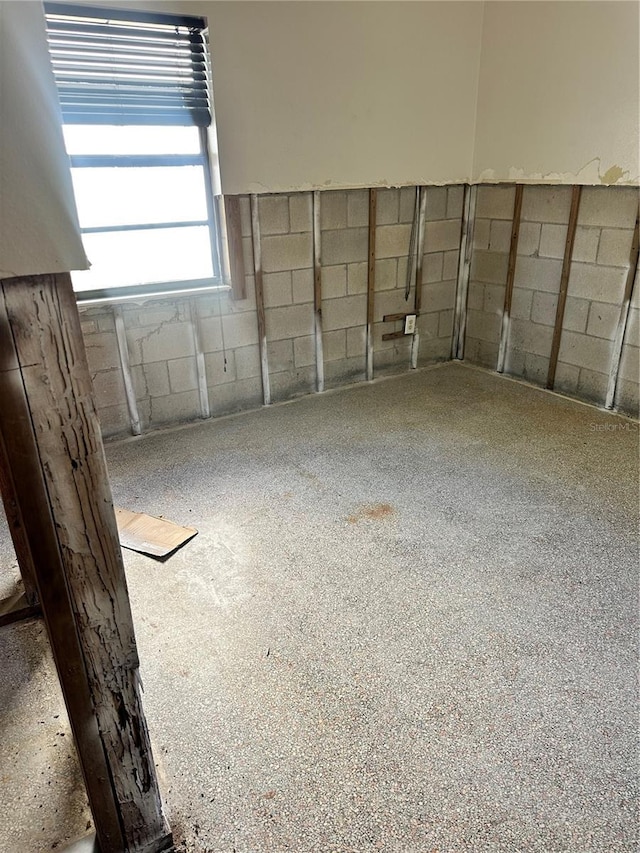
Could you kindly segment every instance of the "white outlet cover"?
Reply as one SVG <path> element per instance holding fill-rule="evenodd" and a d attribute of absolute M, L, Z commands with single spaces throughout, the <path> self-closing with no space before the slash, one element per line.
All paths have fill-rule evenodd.
<path fill-rule="evenodd" d="M 405 319 L 404 334 L 411 334 L 415 333 L 416 321 L 416 315 L 407 315 Z"/>

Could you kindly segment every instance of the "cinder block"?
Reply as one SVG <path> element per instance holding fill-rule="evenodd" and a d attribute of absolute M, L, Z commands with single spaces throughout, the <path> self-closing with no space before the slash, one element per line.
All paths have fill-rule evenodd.
<path fill-rule="evenodd" d="M 406 224 L 400 224 L 396 225 L 389 225 L 378 227 L 376 235 L 376 257 L 381 259 L 383 258 L 404 256 L 408 255 L 410 242 L 411 226 Z"/>
<path fill-rule="evenodd" d="M 143 363 L 180 358 L 193 355 L 193 337 L 190 324 L 177 322 L 165 324 L 151 329 L 147 328 L 145 336 L 140 339 L 141 352 Z"/>
<path fill-rule="evenodd" d="M 267 355 L 270 375 L 285 371 L 290 371 L 294 369 L 294 364 L 293 341 L 289 338 L 281 340 L 269 341 L 267 348 Z"/>
<path fill-rule="evenodd" d="M 546 385 L 550 358 L 546 356 L 542 356 L 530 353 L 525 353 L 524 360 L 524 369 L 522 374 L 523 378 L 529 382 L 540 385 Z"/>
<path fill-rule="evenodd" d="M 165 396 L 171 393 L 169 379 L 168 366 L 166 361 L 161 361 L 138 366 L 140 373 L 140 382 L 135 382 L 137 388 L 139 387 L 143 389 L 142 397 L 150 396 L 152 397 Z"/>
<path fill-rule="evenodd" d="M 347 265 L 337 265 L 335 266 L 327 266 L 322 268 L 322 300 L 346 296 L 347 292 Z"/>
<path fill-rule="evenodd" d="M 633 231 L 624 229 L 602 229 L 597 257 L 597 264 L 625 267 L 628 270 L 629 264 L 631 247 L 633 235 Z"/>
<path fill-rule="evenodd" d="M 575 298 L 567 295 L 563 320 L 563 329 L 578 332 L 585 332 L 587 324 L 590 303 L 586 300 Z"/>
<path fill-rule="evenodd" d="M 429 186 L 426 190 L 426 221 L 443 220 L 447 218 L 447 187 L 441 186 Z"/>
<path fill-rule="evenodd" d="M 499 343 L 495 343 L 481 340 L 479 340 L 476 345 L 474 362 L 490 369 L 495 369 L 497 362 Z M 465 344 L 465 360 L 471 360 L 467 355 L 467 348 Z"/>
<path fill-rule="evenodd" d="M 227 315 L 223 317 L 224 340 L 227 348 L 233 349 L 258 343 L 257 318 L 253 313 L 244 313 Z M 215 351 L 219 349 L 219 339 L 214 347 L 210 347 L 207 340 L 203 334 L 203 348 L 207 351 Z M 288 310 L 286 309 L 270 309 L 273 310 Z"/>
<path fill-rule="evenodd" d="M 484 303 L 484 284 L 471 279 L 469 283 L 467 298 L 467 309 L 470 309 L 482 312 Z"/>
<path fill-rule="evenodd" d="M 412 300 L 408 303 L 404 298 L 404 292 L 398 288 L 392 291 L 387 291 L 376 294 L 374 310 L 376 319 L 381 319 L 385 315 L 406 312 L 413 304 Z M 365 317 L 362 322 L 366 321 L 366 314 Z"/>
<path fill-rule="evenodd" d="M 421 314 L 418 320 L 417 326 L 422 340 L 431 340 L 439 337 L 439 330 L 440 316 L 442 312 L 427 312 Z"/>
<path fill-rule="evenodd" d="M 313 309 L 311 305 L 303 304 L 265 310 L 267 340 L 272 341 L 298 337 L 310 334 L 313 330 Z"/>
<path fill-rule="evenodd" d="M 515 190 L 513 186 L 479 185 L 477 191 L 477 197 L 475 214 L 476 218 L 501 219 L 511 220 L 513 216 L 515 195 Z"/>
<path fill-rule="evenodd" d="M 464 185 L 457 185 L 447 187 L 447 199 L 446 218 L 451 219 L 461 219 L 463 215 L 464 193 Z"/>
<path fill-rule="evenodd" d="M 606 393 L 608 382 L 608 376 L 598 371 L 593 371 L 585 368 L 581 368 L 577 391 L 577 395 L 582 399 L 595 402 L 599 404 L 603 404 L 606 397 Z"/>
<path fill-rule="evenodd" d="M 261 237 L 262 265 L 264 272 L 274 272 L 312 267 L 312 241 L 311 234 L 303 233 L 279 236 Z"/>
<path fill-rule="evenodd" d="M 488 250 L 489 248 L 491 221 L 490 219 L 476 218 L 473 231 L 473 250 Z"/>
<path fill-rule="evenodd" d="M 504 285 L 506 281 L 508 266 L 508 255 L 478 250 L 473 252 L 471 267 L 471 277 L 479 281 Z"/>
<path fill-rule="evenodd" d="M 556 314 L 558 301 L 558 295 L 540 291 L 534 293 L 532 306 L 531 319 L 533 323 L 555 327 Z"/>
<path fill-rule="evenodd" d="M 115 321 L 113 313 L 111 311 L 107 311 L 97 315 L 97 322 L 99 331 L 103 332 L 108 331 L 113 331 L 115 328 Z"/>
<path fill-rule="evenodd" d="M 123 404 L 122 405 L 106 406 L 98 409 L 98 417 L 103 438 L 108 438 L 130 433 L 131 427 L 127 406 Z"/>
<path fill-rule="evenodd" d="M 625 413 L 636 419 L 640 419 L 640 386 L 636 383 L 628 382 L 624 380 L 619 380 L 617 386 L 616 391 L 615 410 Z"/>
<path fill-rule="evenodd" d="M 345 329 L 341 329 L 330 331 L 323 331 L 323 359 L 327 362 L 344 359 L 346 356 L 346 333 Z"/>
<path fill-rule="evenodd" d="M 562 267 L 562 262 L 559 260 L 535 257 L 520 256 L 516 264 L 514 285 L 536 291 L 541 291 L 557 293 L 559 289 Z"/>
<path fill-rule="evenodd" d="M 501 318 L 504 309 L 505 287 L 500 285 L 486 284 L 484 290 L 484 299 L 483 308 L 485 312 L 498 314 Z"/>
<path fill-rule="evenodd" d="M 272 398 L 274 402 L 278 402 L 293 398 L 310 393 L 315 389 L 316 376 L 314 367 L 303 367 L 290 372 L 283 372 L 275 374 L 271 377 L 271 388 Z"/>
<path fill-rule="evenodd" d="M 215 386 L 209 389 L 209 400 L 212 414 L 217 416 L 233 412 L 256 408 L 263 404 L 261 377 L 252 377 L 246 379 Z"/>
<path fill-rule="evenodd" d="M 150 413 L 150 425 L 155 426 L 163 424 L 187 421 L 197 416 L 200 409 L 198 391 L 188 391 L 182 393 L 152 398 Z"/>
<path fill-rule="evenodd" d="M 367 292 L 368 286 L 368 264 L 364 262 L 349 264 L 347 268 L 347 291 L 350 296 Z"/>
<path fill-rule="evenodd" d="M 315 365 L 316 360 L 315 349 L 315 335 L 296 337 L 293 342 L 294 346 L 294 361 L 297 368 L 311 365 Z"/>
<path fill-rule="evenodd" d="M 524 189 L 521 216 L 522 220 L 546 223 L 559 223 L 564 224 L 568 222 L 571 203 L 572 190 L 571 186 L 526 186 Z"/>
<path fill-rule="evenodd" d="M 435 221 L 427 222 L 425 226 L 425 250 L 429 252 L 459 249 L 460 239 L 460 227 L 457 220 L 439 220 Z"/>
<path fill-rule="evenodd" d="M 436 362 L 447 361 L 450 359 L 451 351 L 451 341 L 446 338 L 431 338 L 429 339 L 421 338 L 420 343 L 418 357 L 418 365 L 421 366 Z"/>
<path fill-rule="evenodd" d="M 638 347 L 625 344 L 623 348 L 619 371 L 619 378 L 628 382 L 636 383 L 640 382 L 640 350 Z"/>
<path fill-rule="evenodd" d="M 302 193 L 294 193 L 289 196 L 289 208 L 290 230 L 293 233 L 306 232 L 312 231 L 312 194 L 308 192 Z"/>
<path fill-rule="evenodd" d="M 399 212 L 399 219 L 400 223 L 412 223 L 414 219 L 416 199 L 416 187 L 404 187 L 400 189 Z"/>
<path fill-rule="evenodd" d="M 490 229 L 489 250 L 493 252 L 500 252 L 509 253 L 511 237 L 512 223 L 504 220 L 491 220 Z"/>
<path fill-rule="evenodd" d="M 640 346 L 640 324 L 639 320 L 640 316 L 640 310 L 632 307 L 629 311 L 625 333 L 625 342 L 634 346 Z"/>
<path fill-rule="evenodd" d="M 611 353 L 611 342 L 607 340 L 569 331 L 563 331 L 560 346 L 559 361 L 596 371 L 602 370 L 603 366 L 609 366 Z"/>
<path fill-rule="evenodd" d="M 439 313 L 438 330 L 438 337 L 450 339 L 453 333 L 454 313 L 451 309 L 447 311 L 443 311 Z"/>
<path fill-rule="evenodd" d="M 85 339 L 85 346 L 88 364 L 90 373 L 96 373 L 101 370 L 119 367 L 120 363 L 119 353 L 115 333 L 105 332 L 98 332 Z M 132 341 L 135 345 L 131 347 L 133 357 L 137 350 L 139 354 L 139 347 Z M 129 331 L 127 334 L 127 340 L 129 340 Z M 138 356 L 137 361 L 141 358 Z"/>
<path fill-rule="evenodd" d="M 368 226 L 369 218 L 369 190 L 353 190 L 347 192 L 347 227 L 361 227 Z"/>
<path fill-rule="evenodd" d="M 511 348 L 515 350 L 520 350 L 542 356 L 548 357 L 550 353 L 553 333 L 553 328 L 549 326 L 536 324 L 531 322 L 518 320 L 512 318 L 510 326 L 510 333 L 509 340 Z"/>
<path fill-rule="evenodd" d="M 365 362 L 362 357 L 354 357 L 330 362 L 325 365 L 325 388 L 334 388 L 364 380 L 365 378 L 364 372 Z"/>
<path fill-rule="evenodd" d="M 519 229 L 517 253 L 519 255 L 531 256 L 538 254 L 541 234 L 541 227 L 540 223 L 521 222 Z"/>
<path fill-rule="evenodd" d="M 567 225 L 559 224 L 545 224 L 542 225 L 539 253 L 542 257 L 563 259 L 564 255 L 567 233 Z"/>
<path fill-rule="evenodd" d="M 92 376 L 92 380 L 96 404 L 98 408 L 126 405 L 126 400 L 122 372 L 118 369 L 100 371 Z"/>
<path fill-rule="evenodd" d="M 351 358 L 365 355 L 366 349 L 366 325 L 356 326 L 346 329 L 346 336 L 347 356 Z"/>
<path fill-rule="evenodd" d="M 444 257 L 442 279 L 447 281 L 457 279 L 459 256 L 459 250 L 452 250 L 444 253 Z"/>
<path fill-rule="evenodd" d="M 633 228 L 638 206 L 638 189 L 633 187 L 583 187 L 579 215 L 579 224 L 618 228 Z"/>
<path fill-rule="evenodd" d="M 600 238 L 600 229 L 582 226 L 578 226 L 576 230 L 572 260 L 575 262 L 583 262 L 590 263 L 595 262 Z"/>
<path fill-rule="evenodd" d="M 227 350 L 205 354 L 205 368 L 207 384 L 209 387 L 234 382 L 236 378 L 234 350 Z"/>
<path fill-rule="evenodd" d="M 292 300 L 292 277 L 290 271 L 275 273 L 265 273 L 263 276 L 263 283 L 264 305 L 268 308 L 291 304 Z"/>
<path fill-rule="evenodd" d="M 313 302 L 314 298 L 314 276 L 313 269 L 292 270 L 292 281 L 293 303 L 302 303 Z"/>
<path fill-rule="evenodd" d="M 469 337 L 489 342 L 499 342 L 501 326 L 501 317 L 497 314 L 487 314 L 486 312 L 469 309 L 467 312 L 467 327 L 466 332 Z"/>
<path fill-rule="evenodd" d="M 258 345 L 251 345 L 234 350 L 234 356 L 236 371 L 237 380 L 241 380 L 254 377 L 259 377 L 261 374 L 260 354 Z"/>
<path fill-rule="evenodd" d="M 83 318 L 80 313 L 80 325 L 82 334 L 85 338 L 89 335 L 98 332 L 98 325 L 96 320 L 89 318 Z"/>
<path fill-rule="evenodd" d="M 627 271 L 622 268 L 587 265 L 587 264 L 574 263 L 571 267 L 568 285 L 568 291 L 572 296 L 596 301 L 617 304 L 621 303 Z"/>
<path fill-rule="evenodd" d="M 431 253 L 423 255 L 422 279 L 423 283 L 429 283 L 441 281 L 443 278 L 443 269 L 444 253 L 439 252 L 435 253 Z"/>
<path fill-rule="evenodd" d="M 394 289 L 397 287 L 398 280 L 397 277 L 397 269 L 398 267 L 396 258 L 381 260 L 376 260 L 375 265 L 375 292 L 380 291 Z"/>
<path fill-rule="evenodd" d="M 341 230 L 323 232 L 322 238 L 321 255 L 323 265 L 330 265 L 366 261 L 368 256 L 368 228 L 350 228 Z"/>
<path fill-rule="evenodd" d="M 198 388 L 198 381 L 195 356 L 167 361 L 167 365 L 169 374 L 170 387 L 171 393 L 178 393 L 193 390 Z"/>
<path fill-rule="evenodd" d="M 376 225 L 396 224 L 399 220 L 399 190 L 383 188 L 377 190 Z"/>
<path fill-rule="evenodd" d="M 455 304 L 455 284 L 452 282 L 438 282 L 436 283 L 423 285 L 422 296 L 422 306 L 421 310 L 425 312 L 439 311 L 453 309 Z M 471 306 L 473 307 L 473 299 Z"/>
<path fill-rule="evenodd" d="M 322 230 L 329 230 L 342 229 L 347 227 L 347 194 L 343 191 L 327 191 L 319 193 L 320 203 L 320 221 Z"/>
<path fill-rule="evenodd" d="M 614 340 L 620 314 L 620 306 L 597 302 L 592 302 L 589 311 L 589 317 L 587 327 L 587 334 L 610 340 Z"/>
<path fill-rule="evenodd" d="M 556 367 L 554 390 L 563 393 L 570 395 L 576 394 L 579 380 L 580 369 L 574 365 L 570 365 L 559 361 Z"/>
<path fill-rule="evenodd" d="M 289 199 L 287 195 L 263 195 L 258 197 L 258 207 L 260 227 L 260 231 L 262 236 L 288 233 L 289 229 Z"/>
<path fill-rule="evenodd" d="M 360 325 L 366 322 L 366 296 L 362 295 L 356 296 L 348 296 L 341 299 L 337 299 L 329 300 L 323 307 L 323 329 L 326 331 Z"/>
<path fill-rule="evenodd" d="M 530 319 L 534 292 L 530 290 L 521 288 L 514 287 L 512 295 L 512 300 L 510 316 L 515 319 L 526 320 Z"/>

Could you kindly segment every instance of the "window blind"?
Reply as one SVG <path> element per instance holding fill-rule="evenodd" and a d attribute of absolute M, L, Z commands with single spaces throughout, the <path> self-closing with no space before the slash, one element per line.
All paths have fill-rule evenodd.
<path fill-rule="evenodd" d="M 69 124 L 124 124 L 209 126 L 211 119 L 207 80 L 207 55 L 203 32 L 206 26 L 203 18 L 70 5 L 63 3 L 45 3 L 45 10 L 49 48 L 64 121 Z"/>

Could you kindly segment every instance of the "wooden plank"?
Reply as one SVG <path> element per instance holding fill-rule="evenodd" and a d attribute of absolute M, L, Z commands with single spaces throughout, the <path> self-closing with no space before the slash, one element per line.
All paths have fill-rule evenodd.
<path fill-rule="evenodd" d="M 375 280 L 376 246 L 377 204 L 377 189 L 373 188 L 369 190 L 368 261 L 367 302 L 366 345 L 366 370 L 367 380 L 371 381 L 374 375 L 373 360 L 373 334 L 375 299 Z"/>
<path fill-rule="evenodd" d="M 414 316 L 417 312 L 405 312 L 407 313 L 400 312 L 402 313 L 389 314 L 383 316 L 383 322 L 391 322 L 404 321 L 407 316 Z"/>
<path fill-rule="evenodd" d="M 137 404 L 137 400 L 134 388 L 130 364 L 130 360 L 123 313 L 122 306 L 118 305 L 113 307 L 115 325 L 116 337 L 123 380 L 132 433 L 134 435 L 140 435 L 142 432 L 141 424 Z"/>
<path fill-rule="evenodd" d="M 3 280 L 2 297 L 8 329 L 14 341 L 19 367 L 12 375 L 0 374 L 0 429 L 34 559 L 39 596 L 73 730 L 102 853 L 120 853 L 124 850 L 151 853 L 170 849 L 173 840 L 163 814 L 151 748 L 141 700 L 136 643 L 100 431 L 75 300 L 69 275 L 59 274 Z"/>
<path fill-rule="evenodd" d="M 232 295 L 235 300 L 242 300 L 246 298 L 246 286 L 244 256 L 242 242 L 242 234 L 240 200 L 240 196 L 230 195 L 224 195 L 224 209 L 226 228 L 229 263 L 229 272 L 231 281 Z"/>
<path fill-rule="evenodd" d="M 570 272 L 582 189 L 582 185 L 575 185 L 573 189 L 564 255 L 554 329 L 547 379 L 546 388 L 552 390 L 554 386 L 562 333 L 563 322 L 567 296 L 569 276 Z"/>
<path fill-rule="evenodd" d="M 211 416 L 206 371 L 205 356 L 201 338 L 199 318 L 196 300 L 192 298 L 187 300 L 188 304 L 189 319 L 194 347 L 195 354 L 201 418 L 206 419 Z"/>
<path fill-rule="evenodd" d="M 426 201 L 427 187 L 418 187 L 417 210 L 418 217 L 417 226 L 416 269 L 415 282 L 414 313 L 416 317 L 420 316 L 423 284 L 423 266 L 425 231 L 426 213 Z M 416 322 L 415 330 L 412 336 L 410 361 L 412 369 L 417 369 L 420 341 L 418 323 Z"/>
<path fill-rule="evenodd" d="M 503 373 L 508 345 L 511 306 L 516 267 L 523 193 L 523 185 L 516 183 L 511 234 L 507 277 L 502 318 L 500 342 L 496 372 Z"/>
<path fill-rule="evenodd" d="M 264 405 L 270 405 L 271 401 L 269 371 L 267 347 L 262 265 L 261 256 L 261 240 L 258 201 L 258 196 L 254 194 L 251 198 L 252 241 L 253 251 L 255 289 L 259 346 L 261 365 L 261 373 Z"/>
<path fill-rule="evenodd" d="M 41 612 L 39 605 L 31 605 L 28 601 L 24 592 L 20 591 L 7 598 L 0 600 L 0 627 L 30 618 L 39 616 Z"/>
<path fill-rule="evenodd" d="M 473 236 L 475 220 L 475 211 L 477 195 L 477 186 L 465 185 L 463 213 L 456 291 L 456 300 L 451 355 L 452 359 L 460 360 L 464 359 L 464 353 L 466 333 L 468 291 L 473 243 Z"/>
<path fill-rule="evenodd" d="M 405 337 L 405 333 L 404 330 L 400 331 L 391 333 L 387 333 L 382 335 L 382 340 L 384 341 L 397 339 Z"/>
<path fill-rule="evenodd" d="M 170 554 L 198 534 L 197 528 L 182 526 L 168 520 L 129 510 L 123 508 L 115 507 L 115 513 L 120 544 L 124 547 L 134 551 L 158 557 L 164 557 Z"/>
<path fill-rule="evenodd" d="M 630 253 L 629 266 L 616 333 L 614 340 L 605 404 L 605 408 L 612 409 L 614 405 L 618 380 L 619 369 L 622 353 L 632 297 L 635 283 L 638 276 L 639 246 L 640 209 L 639 205 Z"/>
<path fill-rule="evenodd" d="M 320 211 L 321 206 L 320 195 L 319 191 L 314 191 L 312 199 L 313 215 L 313 243 L 314 265 L 314 325 L 316 372 L 316 389 L 318 393 L 324 391 L 324 366 L 323 343 L 322 296 L 321 236 Z"/>

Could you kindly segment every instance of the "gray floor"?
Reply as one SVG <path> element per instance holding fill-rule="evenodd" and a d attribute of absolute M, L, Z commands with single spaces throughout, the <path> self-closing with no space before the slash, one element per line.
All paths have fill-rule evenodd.
<path fill-rule="evenodd" d="M 636 816 L 638 577 L 638 425 L 465 366 L 449 365 L 286 405 L 107 446 L 114 496 L 119 504 L 199 527 L 200 534 L 165 564 L 125 551 L 145 687 L 145 703 L 172 824 L 186 851 L 235 853 L 409 851 L 424 853 L 470 851 L 613 853 L 635 850 Z M 3 808 L 0 813 L 0 848 L 7 853 L 37 853 L 84 831 L 87 817 L 67 737 L 58 737 L 59 696 L 39 623 L 0 631 Z"/>

